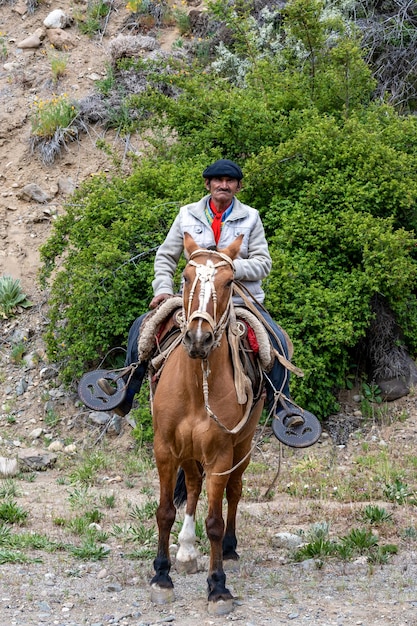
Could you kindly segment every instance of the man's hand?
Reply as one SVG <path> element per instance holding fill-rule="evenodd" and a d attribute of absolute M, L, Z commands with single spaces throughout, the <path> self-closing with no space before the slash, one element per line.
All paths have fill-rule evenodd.
<path fill-rule="evenodd" d="M 153 297 L 149 305 L 149 309 L 154 309 L 162 302 L 168 298 L 170 298 L 172 294 L 163 293 Z"/>

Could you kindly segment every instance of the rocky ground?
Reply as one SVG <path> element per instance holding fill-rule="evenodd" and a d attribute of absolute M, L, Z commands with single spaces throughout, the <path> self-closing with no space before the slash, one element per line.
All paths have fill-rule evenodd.
<path fill-rule="evenodd" d="M 151 560 L 131 559 L 127 542 L 111 530 L 129 523 L 133 509 L 157 498 L 157 477 L 151 461 L 143 462 L 143 452 L 135 452 L 130 424 L 101 424 L 81 405 L 76 395 L 59 386 L 57 367 L 47 362 L 42 335 L 48 315 L 48 294 L 38 286 L 39 245 L 46 240 L 55 216 L 60 214 L 73 189 L 94 172 L 112 169 L 108 157 L 94 146 L 97 138 L 104 138 L 123 153 L 121 139 L 101 128 L 93 128 L 78 142 L 70 143 L 54 166 L 45 166 L 29 148 L 31 107 L 35 99 L 49 99 L 53 93 L 69 93 L 77 99 L 89 94 L 97 77 L 106 76 L 107 44 L 118 34 L 127 14 L 124 4 L 115 2 L 104 36 L 90 38 L 80 34 L 74 24 L 65 30 L 72 41 L 66 73 L 57 84 L 52 83 L 47 39 L 34 49 L 17 46 L 37 33 L 52 10 L 59 8 L 71 15 L 75 6 L 68 0 L 59 3 L 42 1 L 33 13 L 25 11 L 25 4 L 0 3 L 0 109 L 0 272 L 19 279 L 33 306 L 12 319 L 0 321 L 0 472 L 12 475 L 18 470 L 16 501 L 28 514 L 24 530 L 46 534 L 52 541 L 68 540 L 68 533 L 56 521 L 75 515 L 72 505 L 77 494 L 79 512 L 89 507 L 71 481 L 71 475 L 97 451 L 106 459 L 95 478 L 91 497 L 97 501 L 112 497 L 116 506 L 107 510 L 102 526 L 109 534 L 106 543 L 107 559 L 82 561 L 64 551 L 32 550 L 34 561 L 11 563 L 5 558 L 0 525 L 0 626 L 42 624 L 55 625 L 158 624 L 172 622 L 182 626 L 238 622 L 247 626 L 290 624 L 298 626 L 406 625 L 417 624 L 417 552 L 412 541 L 400 541 L 395 527 L 415 526 L 415 506 L 390 507 L 396 521 L 384 538 L 400 545 L 399 553 L 385 565 L 371 567 L 363 557 L 350 562 L 330 561 L 323 565 L 311 560 L 296 565 L 290 558 L 290 550 L 275 536 L 283 530 L 296 535 L 318 522 L 329 520 L 333 532 L 340 536 L 356 524 L 357 503 L 340 504 L 329 498 L 298 498 L 277 490 L 270 500 L 263 497 L 274 477 L 282 452 L 280 486 L 290 481 L 290 469 L 297 463 L 326 463 L 342 474 L 354 470 L 359 443 L 354 431 L 364 424 L 359 411 L 350 401 L 342 405 L 342 416 L 330 420 L 319 443 L 309 451 L 280 450 L 273 437 L 257 447 L 253 472 L 248 474 L 239 519 L 241 570 L 228 573 L 228 583 L 236 599 L 234 613 L 221 617 L 209 616 L 204 599 L 207 557 L 202 555 L 199 574 L 189 577 L 174 573 L 177 599 L 172 606 L 161 607 L 150 604 L 148 582 L 152 568 Z M 384 425 L 372 422 L 362 429 L 361 443 L 386 445 L 411 454 L 417 441 L 417 402 L 412 395 L 388 406 Z M 172 30 L 158 32 L 160 44 L 167 48 L 178 34 Z M 24 360 L 14 351 L 15 345 L 25 344 Z M 0 489 L 6 489 L 10 478 L 1 479 Z"/>

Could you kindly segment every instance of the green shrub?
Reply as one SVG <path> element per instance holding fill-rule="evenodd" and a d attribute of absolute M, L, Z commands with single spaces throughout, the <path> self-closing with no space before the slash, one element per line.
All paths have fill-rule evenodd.
<path fill-rule="evenodd" d="M 86 369 L 99 364 L 110 348 L 125 345 L 128 329 L 135 317 L 147 310 L 150 298 L 154 251 L 164 238 L 179 206 L 203 196 L 202 169 L 216 158 L 233 158 L 244 167 L 245 177 L 240 199 L 257 208 L 262 215 L 273 261 L 273 270 L 265 285 L 268 308 L 275 319 L 288 331 L 295 345 L 295 364 L 305 371 L 305 378 L 292 380 L 293 398 L 323 417 L 336 410 L 335 391 L 344 385 L 350 371 L 353 351 L 366 334 L 373 314 L 371 305 L 375 295 L 382 295 L 395 314 L 409 352 L 417 353 L 416 242 L 414 233 L 417 228 L 416 117 L 401 118 L 388 105 L 368 105 L 373 87 L 369 71 L 343 21 L 324 18 L 314 0 L 294 0 L 286 5 L 284 33 L 270 29 L 262 42 L 261 31 L 251 25 L 251 2 L 228 6 L 221 2 L 209 4 L 214 16 L 225 20 L 232 33 L 230 49 L 212 70 L 175 61 L 156 64 L 128 60 L 119 66 L 146 72 L 149 89 L 125 103 L 130 115 L 136 109 L 136 125 L 142 128 L 153 145 L 153 158 L 143 157 L 130 177 L 109 179 L 98 175 L 81 188 L 56 223 L 51 237 L 41 250 L 43 282 L 51 282 L 50 321 L 47 336 L 49 358 L 62 364 L 62 378 L 68 383 L 76 381 Z M 238 68 L 243 67 L 238 82 L 230 75 L 230 67 Z"/>

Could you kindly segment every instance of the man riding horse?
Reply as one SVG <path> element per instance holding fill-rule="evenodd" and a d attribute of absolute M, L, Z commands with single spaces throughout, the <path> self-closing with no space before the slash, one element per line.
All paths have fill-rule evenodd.
<path fill-rule="evenodd" d="M 241 169 L 235 162 L 222 158 L 206 168 L 202 174 L 208 194 L 198 201 L 182 207 L 174 221 L 163 244 L 159 248 L 155 256 L 153 285 L 154 296 L 149 306 L 152 310 L 174 294 L 173 277 L 183 250 L 185 233 L 189 233 L 201 248 L 224 249 L 240 235 L 244 234 L 238 257 L 234 260 L 235 280 L 242 288 L 239 295 L 232 299 L 240 306 L 247 304 L 248 300 L 243 294 L 247 293 L 266 327 L 276 355 L 272 369 L 265 376 L 268 409 L 273 412 L 272 428 L 276 437 L 286 445 L 304 447 L 314 444 L 321 434 L 320 424 L 313 414 L 302 409 L 290 400 L 289 380 L 290 354 L 286 335 L 263 307 L 264 297 L 261 282 L 270 272 L 272 264 L 261 218 L 257 210 L 239 201 L 235 195 L 241 190 L 243 174 Z M 128 383 L 126 394 L 118 406 L 112 410 L 123 417 L 131 410 L 134 397 L 140 388 L 147 370 L 148 362 L 141 362 L 136 368 Z M 138 339 L 143 320 L 149 314 L 144 314 L 135 320 L 129 332 L 126 360 L 127 366 L 138 361 Z M 105 378 L 97 381 L 105 393 L 115 393 Z"/>

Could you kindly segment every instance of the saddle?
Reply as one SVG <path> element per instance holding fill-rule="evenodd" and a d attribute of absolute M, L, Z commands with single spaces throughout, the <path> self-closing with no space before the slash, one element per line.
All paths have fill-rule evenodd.
<path fill-rule="evenodd" d="M 235 384 L 239 403 L 244 404 L 247 400 L 246 391 L 248 384 L 252 386 L 253 392 L 253 403 L 259 399 L 263 391 L 263 371 L 269 371 L 273 365 L 274 355 L 267 331 L 254 314 L 242 307 L 236 307 L 227 331 L 234 371 Z M 182 298 L 178 296 L 173 296 L 160 304 L 158 308 L 152 312 L 144 319 L 138 341 L 138 353 L 140 361 L 148 361 L 152 386 L 156 386 L 158 380 L 165 362 L 171 352 L 182 340 Z"/>

